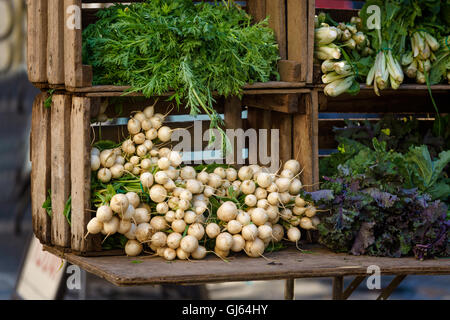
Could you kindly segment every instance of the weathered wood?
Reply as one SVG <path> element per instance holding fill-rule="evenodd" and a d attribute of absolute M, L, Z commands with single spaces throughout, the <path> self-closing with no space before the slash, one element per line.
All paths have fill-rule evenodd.
<path fill-rule="evenodd" d="M 279 47 L 279 51 L 281 59 L 287 59 L 287 50 L 286 43 L 287 45 L 286 34 L 286 6 L 284 0 L 266 0 L 266 15 L 270 17 L 269 20 L 269 26 L 274 30 L 277 42 Z"/>
<path fill-rule="evenodd" d="M 70 183 L 71 179 L 70 172 L 70 124 L 71 102 L 71 97 L 67 95 L 55 94 L 52 99 L 51 112 L 51 169 L 52 173 L 51 177 L 52 205 L 52 244 L 63 247 L 70 247 L 71 241 L 71 234 L 69 224 L 64 214 L 64 210 L 67 202 L 70 196 Z"/>
<path fill-rule="evenodd" d="M 225 100 L 224 111 L 224 117 L 225 129 L 231 129 L 235 130 L 243 127 L 242 124 L 243 123 L 242 118 L 242 105 L 241 100 L 237 97 L 230 97 Z M 232 151 L 231 153 L 227 155 L 227 164 L 238 164 L 239 159 L 243 157 L 241 155 L 243 150 L 238 150 L 236 138 L 230 140 Z"/>
<path fill-rule="evenodd" d="M 305 82 L 307 77 L 309 59 L 308 54 L 308 0 L 287 0 L 287 58 L 299 62 L 302 66 L 300 80 Z"/>
<path fill-rule="evenodd" d="M 302 248 L 311 251 L 315 254 L 302 254 L 293 246 L 277 252 L 267 253 L 264 257 L 276 263 L 269 263 L 266 259 L 258 258 L 250 258 L 242 254 L 232 255 L 226 259 L 230 262 L 225 263 L 220 259 L 211 254 L 204 260 L 194 262 L 177 260 L 169 264 L 162 258 L 137 257 L 81 257 L 44 245 L 45 250 L 64 258 L 68 261 L 117 285 L 123 286 L 136 285 L 207 283 L 213 283 L 234 281 L 267 280 L 294 278 L 328 277 L 341 276 L 362 276 L 367 275 L 367 267 L 371 265 L 378 265 L 383 275 L 400 274 L 411 274 L 446 275 L 450 274 L 450 259 L 434 259 L 419 261 L 414 258 L 399 258 L 360 256 L 333 253 L 328 250 L 316 245 L 301 244 Z M 144 262 L 134 265 L 130 262 L 137 259 Z"/>
<path fill-rule="evenodd" d="M 278 70 L 280 75 L 280 79 L 281 81 L 292 82 L 300 82 L 302 81 L 301 74 L 301 65 L 298 61 L 290 60 L 280 60 L 278 63 Z"/>
<path fill-rule="evenodd" d="M 333 276 L 332 289 L 332 299 L 335 300 L 343 300 L 343 276 L 335 276 L 334 278 Z"/>
<path fill-rule="evenodd" d="M 308 59 L 306 77 L 306 82 L 309 83 L 313 83 L 314 72 L 313 69 L 314 46 L 314 41 L 315 19 L 315 0 L 308 0 L 308 33 L 307 37 L 308 37 L 307 41 L 308 49 Z"/>
<path fill-rule="evenodd" d="M 265 160 L 263 162 L 260 156 L 261 154 L 272 157 L 270 129 L 272 128 L 272 112 L 269 110 L 263 110 L 256 108 L 252 107 L 248 107 L 247 122 L 247 129 L 255 129 L 258 134 L 258 140 L 257 144 L 258 148 L 258 155 L 257 159 L 256 159 L 250 155 L 249 164 L 256 164 L 257 161 L 261 165 L 268 165 Z M 266 141 L 262 140 L 263 136 L 259 130 L 267 130 Z M 247 147 L 250 151 L 250 146 L 248 143 Z M 254 146 L 251 147 L 254 148 Z"/>
<path fill-rule="evenodd" d="M 279 155 L 280 165 L 284 164 L 288 160 L 292 159 L 292 153 L 293 145 L 292 147 L 293 135 L 292 127 L 293 121 L 293 116 L 287 114 L 283 114 L 278 112 L 272 112 L 272 129 L 276 129 L 279 130 Z"/>
<path fill-rule="evenodd" d="M 71 156 L 71 187 L 72 207 L 71 232 L 72 236 L 71 241 L 71 246 L 73 250 L 81 252 L 101 250 L 101 241 L 99 236 L 90 235 L 85 238 L 87 231 L 87 224 L 93 215 L 88 211 L 91 207 L 90 198 L 91 189 L 90 191 L 91 172 L 90 161 L 90 115 L 91 99 L 80 97 L 73 97 L 71 108 L 71 139 L 70 144 L 71 148 L 70 152 Z"/>
<path fill-rule="evenodd" d="M 293 134 L 294 138 L 293 147 L 293 158 L 299 161 L 303 171 L 302 176 L 302 181 L 303 185 L 307 186 L 306 190 L 316 190 L 318 187 L 319 178 L 318 155 L 318 92 L 315 90 L 308 94 L 303 95 L 303 103 L 305 106 L 305 114 L 298 114 L 294 116 L 293 125 Z"/>
<path fill-rule="evenodd" d="M 390 296 L 406 277 L 408 275 L 404 274 L 400 274 L 402 275 L 397 275 L 391 282 L 382 292 L 377 298 L 377 300 L 387 300 Z"/>
<path fill-rule="evenodd" d="M 47 26 L 48 20 L 47 16 L 48 2 L 47 0 L 27 0 L 27 55 L 28 77 L 31 83 L 47 83 Z"/>
<path fill-rule="evenodd" d="M 343 300 L 347 300 L 351 295 L 358 287 L 361 283 L 367 277 L 365 276 L 357 276 L 348 286 L 342 294 L 342 298 Z"/>
<path fill-rule="evenodd" d="M 295 279 L 291 278 L 286 280 L 285 281 L 285 293 L 284 291 L 285 300 L 294 300 L 295 298 Z"/>
<path fill-rule="evenodd" d="M 275 94 L 266 96 L 262 95 L 245 95 L 243 99 L 243 105 L 250 107 L 264 109 L 277 112 L 284 113 L 295 113 L 299 111 L 298 94 Z"/>
<path fill-rule="evenodd" d="M 49 84 L 64 84 L 65 79 L 64 72 L 64 1 L 58 0 L 48 0 L 48 37 L 49 41 L 47 43 L 47 75 Z"/>
<path fill-rule="evenodd" d="M 46 199 L 51 185 L 51 153 L 50 118 L 50 109 L 45 108 L 44 103 L 48 95 L 44 92 L 37 95 L 33 104 L 32 115 L 31 144 L 31 153 L 30 157 L 32 162 L 31 181 L 32 217 L 33 231 L 37 238 L 44 244 L 51 244 L 51 220 L 46 210 L 42 206 Z"/>
<path fill-rule="evenodd" d="M 266 18 L 266 0 L 248 0 L 247 3 L 247 9 L 249 14 L 253 17 L 255 23 L 263 20 Z"/>
<path fill-rule="evenodd" d="M 65 19 L 64 28 L 64 49 L 65 71 L 65 86 L 71 88 L 86 87 L 86 86 L 90 87 L 92 82 L 92 69 L 88 66 L 83 66 L 82 61 L 82 45 L 81 14 L 82 0 L 64 0 L 64 15 Z"/>

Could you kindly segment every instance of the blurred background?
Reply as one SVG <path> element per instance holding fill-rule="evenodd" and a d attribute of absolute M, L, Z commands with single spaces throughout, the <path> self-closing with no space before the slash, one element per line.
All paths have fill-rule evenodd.
<path fill-rule="evenodd" d="M 28 81 L 26 71 L 26 0 L 0 0 L 0 187 L 0 299 L 10 299 L 14 291 L 23 258 L 32 236 L 30 205 L 30 185 L 29 136 L 31 120 L 32 102 L 39 90 L 33 87 Z M 63 290 L 59 298 L 66 299 L 251 299 L 283 299 L 284 281 L 276 281 L 244 282 L 206 285 L 197 287 L 183 286 L 160 286 L 129 288 L 118 288 L 95 276 L 83 273 L 83 280 L 81 290 Z M 395 299 L 450 299 L 450 277 L 422 276 L 409 276 L 390 298 Z M 331 299 L 331 279 L 305 279 L 296 281 L 295 299 Z M 360 8 L 362 1 L 317 0 L 317 6 L 332 8 Z M 363 285 L 353 294 L 352 299 L 375 299 L 380 292 L 369 290 Z M 386 286 L 393 277 L 382 277 L 382 287 Z M 345 279 L 347 284 L 352 279 Z"/>

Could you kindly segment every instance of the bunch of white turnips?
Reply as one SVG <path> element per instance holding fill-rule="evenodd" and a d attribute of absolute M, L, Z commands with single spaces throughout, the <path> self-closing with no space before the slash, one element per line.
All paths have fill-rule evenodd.
<path fill-rule="evenodd" d="M 300 173 L 300 163 L 295 160 L 288 160 L 279 174 L 270 173 L 267 168 L 256 165 L 244 166 L 239 169 L 218 167 L 210 174 L 205 170 L 198 173 L 192 166 L 182 166 L 182 157 L 180 153 L 161 146 L 170 141 L 173 129 L 162 125 L 166 116 L 154 113 L 154 107 L 147 107 L 144 111 L 135 113 L 128 123 L 130 138 L 123 142 L 121 148 L 100 151 L 93 147 L 91 154 L 91 166 L 100 181 L 107 183 L 120 178 L 127 172 L 139 178 L 143 188 L 149 194 L 154 211 L 148 203 L 143 203 L 139 194 L 135 192 L 114 195 L 109 203 L 97 208 L 96 215 L 87 225 L 88 234 L 102 234 L 108 237 L 118 233 L 124 235 L 128 240 L 125 246 L 125 253 L 129 256 L 139 256 L 146 247 L 167 260 L 203 259 L 208 252 L 204 244 L 212 239 L 215 244 L 214 253 L 223 259 L 233 252 L 244 252 L 251 257 L 260 257 L 271 242 L 279 242 L 286 239 L 297 244 L 301 237 L 300 228 L 308 230 L 316 228 L 320 221 L 316 215 L 316 207 L 299 196 L 302 184 L 298 177 Z M 210 198 L 213 197 L 221 204 L 216 213 L 211 212 Z M 244 199 L 242 204 L 222 199 L 231 197 Z"/>

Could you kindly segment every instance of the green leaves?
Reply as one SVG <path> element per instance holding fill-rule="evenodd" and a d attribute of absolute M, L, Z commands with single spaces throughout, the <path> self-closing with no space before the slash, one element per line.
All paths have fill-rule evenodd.
<path fill-rule="evenodd" d="M 263 82 L 279 78 L 276 70 L 279 57 L 278 49 L 273 32 L 266 21 L 251 26 L 251 17 L 237 6 L 204 3 L 196 4 L 189 0 L 160 0 L 124 5 L 116 5 L 98 12 L 99 21 L 88 26 L 83 33 L 83 58 L 85 63 L 94 66 L 94 84 L 131 85 L 130 92 L 141 91 L 148 97 L 175 91 L 169 99 L 188 108 L 192 116 L 204 112 L 211 118 L 211 127 L 219 127 L 223 122 L 213 107 L 214 100 L 212 96 L 213 90 L 224 96 L 236 95 L 240 96 L 246 83 Z"/>
<path fill-rule="evenodd" d="M 48 215 L 52 218 L 52 210 L 51 195 L 51 191 L 50 189 L 46 192 L 48 192 L 48 195 L 42 206 L 42 208 L 46 209 Z"/>

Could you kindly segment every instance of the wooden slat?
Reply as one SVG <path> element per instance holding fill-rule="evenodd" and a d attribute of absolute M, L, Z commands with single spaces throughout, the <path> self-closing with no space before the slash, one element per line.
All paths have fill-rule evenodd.
<path fill-rule="evenodd" d="M 272 112 L 272 129 L 276 129 L 279 130 L 279 155 L 280 165 L 291 159 L 292 159 L 292 147 L 293 131 L 292 133 L 293 115 L 284 114 L 277 112 Z"/>
<path fill-rule="evenodd" d="M 277 263 L 270 263 L 264 258 L 249 258 L 244 254 L 234 254 L 226 259 L 230 262 L 225 263 L 211 253 L 206 259 L 194 263 L 189 261 L 174 261 L 169 264 L 164 259 L 159 257 L 150 259 L 143 257 L 139 259 L 143 263 L 135 264 L 130 263 L 137 258 L 124 256 L 116 257 L 81 257 L 44 245 L 45 250 L 57 255 L 78 266 L 117 285 L 123 286 L 130 285 L 181 284 L 198 283 L 214 283 L 234 281 L 267 280 L 294 278 L 327 277 L 355 275 L 367 275 L 367 266 L 378 265 L 383 275 L 398 274 L 411 274 L 446 275 L 450 274 L 450 259 L 431 259 L 423 261 L 419 261 L 412 257 L 406 258 L 373 257 L 369 256 L 353 256 L 346 254 L 337 254 L 316 245 L 310 245 L 301 243 L 302 249 L 311 251 L 315 254 L 301 254 L 294 246 L 275 252 L 265 254 L 266 258 Z"/>
<path fill-rule="evenodd" d="M 278 70 L 280 75 L 280 79 L 281 81 L 292 82 L 300 82 L 302 81 L 301 74 L 301 65 L 298 61 L 290 60 L 280 60 L 278 63 Z"/>
<path fill-rule="evenodd" d="M 242 117 L 242 105 L 241 100 L 237 97 L 230 97 L 225 100 L 224 111 L 224 115 L 225 129 L 239 129 L 243 127 L 242 122 L 243 124 Z M 233 164 L 237 165 L 239 161 L 239 158 L 242 158 L 241 154 L 242 150 L 237 150 L 237 146 L 236 137 L 230 141 L 232 150 L 227 156 L 227 164 Z"/>
<path fill-rule="evenodd" d="M 53 96 L 51 108 L 51 159 L 52 175 L 51 179 L 52 201 L 52 243 L 62 247 L 70 247 L 71 236 L 69 223 L 63 213 L 66 204 L 70 195 L 70 126 L 71 100 L 71 96 L 58 94 Z"/>
<path fill-rule="evenodd" d="M 278 43 L 280 55 L 281 59 L 287 59 L 287 53 L 286 42 L 287 44 L 286 35 L 286 9 L 285 0 L 266 0 L 266 15 L 270 17 L 269 20 L 269 26 L 274 30 L 276 38 Z"/>
<path fill-rule="evenodd" d="M 287 42 L 288 46 L 287 51 L 287 59 L 299 62 L 301 65 L 301 74 L 300 81 L 306 81 L 307 76 L 309 59 L 308 52 L 308 1 L 306 0 L 287 0 Z"/>
<path fill-rule="evenodd" d="M 266 0 L 248 0 L 247 3 L 247 9 L 249 13 L 253 18 L 255 22 L 258 22 L 265 19 L 266 17 Z"/>
<path fill-rule="evenodd" d="M 299 161 L 303 170 L 302 177 L 302 183 L 308 186 L 306 190 L 315 190 L 318 188 L 317 183 L 319 180 L 318 155 L 318 92 L 314 90 L 309 94 L 304 94 L 305 114 L 298 114 L 294 116 L 293 125 L 293 135 L 294 139 L 293 144 L 293 157 Z"/>
<path fill-rule="evenodd" d="M 244 96 L 243 101 L 243 105 L 250 107 L 264 109 L 277 112 L 284 113 L 295 113 L 299 111 L 298 94 L 275 94 L 267 96 L 261 95 L 248 95 Z"/>
<path fill-rule="evenodd" d="M 31 83 L 47 83 L 47 12 L 48 4 L 47 0 L 27 0 L 27 45 L 27 55 L 28 77 Z"/>
<path fill-rule="evenodd" d="M 45 209 L 42 206 L 46 199 L 51 183 L 51 161 L 50 116 L 50 109 L 44 108 L 44 102 L 47 97 L 47 93 L 41 93 L 37 95 L 33 104 L 32 117 L 31 142 L 31 153 L 30 157 L 32 162 L 31 181 L 32 215 L 33 231 L 37 238 L 44 244 L 51 244 L 51 220 Z"/>
<path fill-rule="evenodd" d="M 313 68 L 314 46 L 314 40 L 315 18 L 315 0 L 308 0 L 308 33 L 307 37 L 308 51 L 308 58 L 307 65 L 306 82 L 309 83 L 313 83 L 314 72 Z"/>
<path fill-rule="evenodd" d="M 71 231 L 72 237 L 71 241 L 72 249 L 79 252 L 96 251 L 101 250 L 101 241 L 99 236 L 90 235 L 85 239 L 87 231 L 87 224 L 91 218 L 92 214 L 87 210 L 91 208 L 90 197 L 90 183 L 91 179 L 90 156 L 90 115 L 91 99 L 80 97 L 73 97 L 71 117 L 71 174 L 72 220 Z"/>
<path fill-rule="evenodd" d="M 64 24 L 64 49 L 65 71 L 65 84 L 67 88 L 90 87 L 92 83 L 92 68 L 88 66 L 83 66 L 82 61 L 82 45 L 81 14 L 81 10 L 82 0 L 64 0 L 65 23 Z"/>
<path fill-rule="evenodd" d="M 64 72 L 64 2 L 60 0 L 48 0 L 48 39 L 50 39 L 47 44 L 47 75 L 49 84 L 64 84 L 65 79 Z"/>

